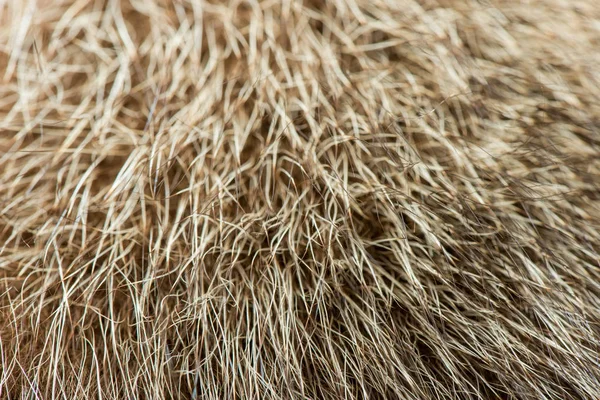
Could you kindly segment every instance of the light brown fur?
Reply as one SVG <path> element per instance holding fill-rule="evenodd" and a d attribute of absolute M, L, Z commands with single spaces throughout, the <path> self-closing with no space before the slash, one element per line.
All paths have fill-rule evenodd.
<path fill-rule="evenodd" d="M 600 8 L 595 1 L 331 0 L 21 1 L 0 3 L 0 399 L 364 399 L 600 399 Z"/>

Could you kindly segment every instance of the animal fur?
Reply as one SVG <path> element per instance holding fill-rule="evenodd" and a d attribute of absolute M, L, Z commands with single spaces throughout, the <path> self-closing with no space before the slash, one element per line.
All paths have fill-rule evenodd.
<path fill-rule="evenodd" d="M 264 0 L 8 0 L 0 6 L 0 399 L 600 399 L 600 9 L 596 0 Z"/>

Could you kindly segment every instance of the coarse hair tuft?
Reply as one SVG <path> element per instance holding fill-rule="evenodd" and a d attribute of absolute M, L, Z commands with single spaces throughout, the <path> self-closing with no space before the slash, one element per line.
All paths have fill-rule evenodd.
<path fill-rule="evenodd" d="M 0 399 L 600 399 L 600 8 L 595 0 L 264 0 L 0 0 Z"/>

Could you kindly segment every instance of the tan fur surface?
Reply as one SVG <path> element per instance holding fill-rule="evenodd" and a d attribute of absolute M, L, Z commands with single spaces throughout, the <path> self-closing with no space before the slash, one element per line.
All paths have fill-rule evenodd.
<path fill-rule="evenodd" d="M 599 399 L 600 389 L 600 7 L 596 0 L 221 0 L 0 0 L 0 399 Z"/>

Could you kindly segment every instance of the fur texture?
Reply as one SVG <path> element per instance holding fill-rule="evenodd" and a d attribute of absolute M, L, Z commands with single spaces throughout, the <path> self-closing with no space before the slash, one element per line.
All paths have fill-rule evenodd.
<path fill-rule="evenodd" d="M 595 0 L 328 0 L 68 0 L 0 1 L 0 399 L 600 399 L 600 8 Z"/>

